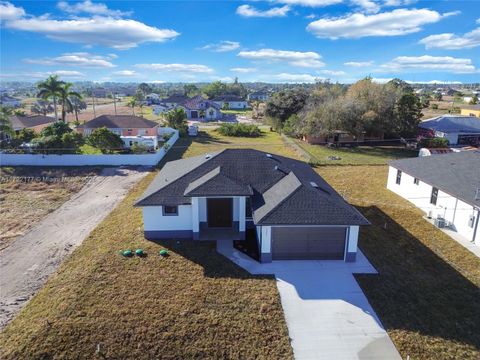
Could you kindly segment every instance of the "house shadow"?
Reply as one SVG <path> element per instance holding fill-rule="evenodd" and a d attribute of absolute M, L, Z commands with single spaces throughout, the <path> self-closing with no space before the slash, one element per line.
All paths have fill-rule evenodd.
<path fill-rule="evenodd" d="M 371 221 L 372 225 L 361 230 L 360 248 L 378 271 L 378 275 L 355 274 L 355 277 L 386 329 L 391 330 L 405 330 L 448 340 L 468 344 L 480 350 L 480 288 L 420 240 L 377 207 L 373 206 L 358 209 Z M 431 235 L 425 234 L 432 241 L 444 235 L 432 227 Z M 473 254 L 471 260 L 480 266 L 480 261 Z"/>

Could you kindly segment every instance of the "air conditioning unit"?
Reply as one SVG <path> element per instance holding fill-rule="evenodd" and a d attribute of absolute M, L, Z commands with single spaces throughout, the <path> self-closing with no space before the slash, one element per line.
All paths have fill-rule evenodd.
<path fill-rule="evenodd" d="M 468 222 L 468 226 L 471 228 L 473 228 L 475 223 L 475 216 L 473 215 L 472 214 L 469 218 Z"/>
<path fill-rule="evenodd" d="M 429 218 L 427 219 L 431 219 L 433 216 L 433 212 L 431 209 L 428 213 L 427 217 Z"/>
<path fill-rule="evenodd" d="M 446 225 L 445 219 L 441 218 L 436 218 L 434 221 L 435 226 L 439 228 L 444 228 Z"/>

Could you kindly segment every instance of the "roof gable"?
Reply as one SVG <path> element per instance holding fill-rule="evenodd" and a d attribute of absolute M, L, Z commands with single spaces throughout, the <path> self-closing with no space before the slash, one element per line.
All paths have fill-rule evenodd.
<path fill-rule="evenodd" d="M 130 115 L 101 115 L 77 127 L 80 128 L 100 128 L 104 127 L 111 128 L 153 128 L 160 125 L 158 123 L 141 117 Z"/>
<path fill-rule="evenodd" d="M 248 196 L 253 195 L 253 192 L 249 185 L 242 184 L 229 177 L 222 173 L 220 165 L 189 184 L 184 193 L 185 196 Z"/>

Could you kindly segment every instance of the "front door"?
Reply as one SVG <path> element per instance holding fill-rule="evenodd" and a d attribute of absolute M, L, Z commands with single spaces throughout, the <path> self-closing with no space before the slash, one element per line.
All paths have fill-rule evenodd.
<path fill-rule="evenodd" d="M 232 227 L 233 203 L 232 198 L 207 198 L 207 213 L 208 227 L 217 228 L 221 227 L 226 228 Z"/>
<path fill-rule="evenodd" d="M 198 111 L 191 111 L 191 118 L 193 119 L 197 119 L 198 117 Z"/>

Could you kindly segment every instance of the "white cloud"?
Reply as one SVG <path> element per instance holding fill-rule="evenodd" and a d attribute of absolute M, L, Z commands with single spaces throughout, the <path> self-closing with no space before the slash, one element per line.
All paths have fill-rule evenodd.
<path fill-rule="evenodd" d="M 350 62 L 345 62 L 344 64 L 345 66 L 356 67 L 365 67 L 372 66 L 374 63 L 374 61 L 368 61 L 358 62 L 352 61 Z"/>
<path fill-rule="evenodd" d="M 319 73 L 330 76 L 342 76 L 346 75 L 346 72 L 339 70 L 341 71 L 329 70 L 320 70 Z"/>
<path fill-rule="evenodd" d="M 114 72 L 111 74 L 118 76 L 127 77 L 138 76 L 139 74 L 132 70 L 122 70 Z"/>
<path fill-rule="evenodd" d="M 238 56 L 244 58 L 252 60 L 261 61 L 281 62 L 285 62 L 293 66 L 315 68 L 321 67 L 325 65 L 321 60 L 321 55 L 315 52 L 303 52 L 291 51 L 268 49 L 262 49 L 255 51 L 243 51 L 239 52 Z"/>
<path fill-rule="evenodd" d="M 268 76 L 269 81 L 279 82 L 292 83 L 314 83 L 318 78 L 315 77 L 309 74 L 299 74 L 283 73 L 282 73 L 274 75 Z"/>
<path fill-rule="evenodd" d="M 83 52 L 78 52 L 76 53 L 65 53 L 59 56 L 55 57 L 48 57 L 36 59 L 32 59 L 30 58 L 24 59 L 24 62 L 33 64 L 48 65 L 55 65 L 84 67 L 97 68 L 111 68 L 116 66 L 110 62 L 112 55 L 104 56 L 95 55 Z"/>
<path fill-rule="evenodd" d="M 4 21 L 18 19 L 18 18 L 22 18 L 26 14 L 23 8 L 14 6 L 14 5 L 8 2 L 2 2 L 4 1 L 0 2 L 0 20 Z"/>
<path fill-rule="evenodd" d="M 384 0 L 384 6 L 390 6 L 394 7 L 411 5 L 412 4 L 418 1 L 416 0 Z"/>
<path fill-rule="evenodd" d="M 476 23 L 480 24 L 480 19 L 479 17 L 476 21 Z"/>
<path fill-rule="evenodd" d="M 231 68 L 230 71 L 238 73 L 252 73 L 258 71 L 258 69 L 256 68 L 248 68 L 238 67 L 236 68 Z"/>
<path fill-rule="evenodd" d="M 215 71 L 209 67 L 204 65 L 194 64 L 177 64 L 179 63 L 167 64 L 154 63 L 150 64 L 140 64 L 134 65 L 139 68 L 152 70 L 162 72 L 169 72 L 190 73 L 212 73 Z"/>
<path fill-rule="evenodd" d="M 132 13 L 130 12 L 124 12 L 117 10 L 112 10 L 108 8 L 105 4 L 101 3 L 94 3 L 90 0 L 86 0 L 82 2 L 70 3 L 66 1 L 60 1 L 57 5 L 58 8 L 63 11 L 72 14 L 86 13 L 96 15 L 101 15 L 115 17 L 119 17 L 129 15 Z"/>
<path fill-rule="evenodd" d="M 311 32 L 319 38 L 328 38 L 332 39 L 345 38 L 358 38 L 370 36 L 394 36 L 407 34 L 417 32 L 421 30 L 423 25 L 440 21 L 443 17 L 453 15 L 451 14 L 441 14 L 435 11 L 427 9 L 397 9 L 390 12 L 385 12 L 372 15 L 366 15 L 358 13 L 336 18 L 323 18 L 310 23 L 306 29 Z"/>
<path fill-rule="evenodd" d="M 205 50 L 210 50 L 214 52 L 227 52 L 235 50 L 239 48 L 240 47 L 240 43 L 239 42 L 231 41 L 221 41 L 220 43 L 216 43 L 208 44 L 200 48 L 200 49 Z"/>
<path fill-rule="evenodd" d="M 279 3 L 290 5 L 296 5 L 308 7 L 322 7 L 335 4 L 341 3 L 343 0 L 277 0 L 278 4 Z"/>
<path fill-rule="evenodd" d="M 367 13 L 376 13 L 380 11 L 380 4 L 374 1 L 370 0 L 351 0 L 352 3 L 360 7 Z"/>
<path fill-rule="evenodd" d="M 303 18 L 309 19 L 313 19 L 317 16 L 314 14 L 310 14 L 308 15 L 307 15 Z"/>
<path fill-rule="evenodd" d="M 387 83 L 392 80 L 394 79 L 392 78 L 372 78 L 371 80 L 376 83 L 383 84 Z"/>
<path fill-rule="evenodd" d="M 78 17 L 66 20 L 62 20 L 50 19 L 48 15 L 27 17 L 21 8 L 11 9 L 11 3 L 1 3 L 2 8 L 7 8 L 8 17 L 4 23 L 5 27 L 13 29 L 38 33 L 45 35 L 49 38 L 62 41 L 74 43 L 81 43 L 88 46 L 95 45 L 100 45 L 115 48 L 121 50 L 127 49 L 135 47 L 144 42 L 163 42 L 174 38 L 181 34 L 173 30 L 152 27 L 138 21 L 127 19 L 119 19 L 111 17 L 101 16 L 96 15 L 92 18 Z"/>
<path fill-rule="evenodd" d="M 78 71 L 64 70 L 57 70 L 47 74 L 52 74 L 57 75 L 63 77 L 81 77 L 85 76 L 84 74 Z"/>
<path fill-rule="evenodd" d="M 268 18 L 273 17 L 285 17 L 288 13 L 290 11 L 290 7 L 286 5 L 282 7 L 274 7 L 267 10 L 260 10 L 254 7 L 244 4 L 246 5 L 241 5 L 237 8 L 236 13 L 241 16 L 246 17 L 264 17 Z"/>
<path fill-rule="evenodd" d="M 458 81 L 445 81 L 439 80 L 421 81 L 412 81 L 406 80 L 407 83 L 414 84 L 453 84 L 451 85 L 456 84 L 454 85 L 462 84 L 462 82 Z"/>
<path fill-rule="evenodd" d="M 405 70 L 422 70 L 430 72 L 433 71 L 440 71 L 456 73 L 472 73 L 477 71 L 472 63 L 471 59 L 449 57 L 449 56 L 438 57 L 427 55 L 417 57 L 409 56 L 401 56 L 394 59 L 388 63 L 381 65 L 381 69 L 388 72 L 397 72 Z"/>
<path fill-rule="evenodd" d="M 428 36 L 420 40 L 419 43 L 424 44 L 427 49 L 434 48 L 454 50 L 464 49 L 468 48 L 472 48 L 480 46 L 480 28 L 478 28 L 461 36 L 450 33 L 446 33 Z"/>

